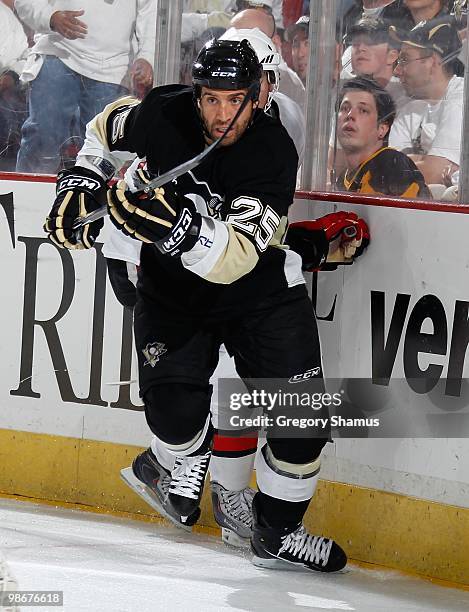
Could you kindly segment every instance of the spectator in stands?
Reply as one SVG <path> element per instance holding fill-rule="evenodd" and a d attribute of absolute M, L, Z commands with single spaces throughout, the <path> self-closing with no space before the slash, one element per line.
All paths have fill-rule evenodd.
<path fill-rule="evenodd" d="M 410 12 L 415 26 L 422 21 L 427 21 L 437 19 L 448 19 L 460 30 L 459 34 L 461 39 L 465 36 L 466 30 L 466 22 L 461 22 L 455 18 L 454 14 L 449 15 L 454 3 L 452 0 L 404 0 Z M 458 60 L 454 62 L 454 69 L 457 76 L 464 76 L 464 65 L 466 61 L 466 57 L 465 50 L 461 50 Z"/>
<path fill-rule="evenodd" d="M 406 155 L 387 146 L 389 133 L 395 114 L 395 105 L 389 93 L 373 80 L 362 77 L 358 77 L 348 81 L 344 84 L 339 97 L 339 109 L 337 123 L 337 135 L 345 156 L 346 168 L 337 181 L 337 189 L 368 194 L 375 194 L 401 197 L 430 199 L 431 197 L 422 175 L 413 162 Z"/>
<path fill-rule="evenodd" d="M 20 140 L 21 127 L 27 115 L 25 94 L 19 82 L 19 78 L 28 49 L 27 39 L 22 26 L 12 10 L 12 3 L 4 0 L 0 5 L 0 22 L 2 26 L 2 35 L 0 42 L 0 169 L 4 171 L 15 171 L 16 157 Z"/>
<path fill-rule="evenodd" d="M 306 81 L 308 69 L 309 51 L 309 21 L 310 19 L 308 15 L 304 15 L 298 19 L 296 23 L 289 27 L 286 31 L 286 39 L 292 44 L 292 58 L 293 68 L 302 81 L 303 85 L 306 85 Z"/>
<path fill-rule="evenodd" d="M 264 11 L 265 13 L 273 16 L 275 23 L 277 29 L 283 30 L 284 26 L 283 17 L 283 8 L 284 0 L 237 0 L 237 11 L 239 12 L 248 9 L 259 9 Z"/>
<path fill-rule="evenodd" d="M 397 59 L 399 55 L 400 43 L 390 36 L 388 23 L 379 18 L 364 17 L 351 27 L 349 31 L 348 43 L 350 44 L 351 67 L 354 76 L 365 76 L 371 78 L 390 93 L 395 103 L 399 107 L 408 100 L 400 80 L 393 74 Z"/>
<path fill-rule="evenodd" d="M 30 83 L 29 100 L 29 116 L 23 127 L 21 144 L 17 162 L 17 171 L 55 173 L 59 167 L 61 146 L 72 137 L 71 126 L 74 121 L 78 124 L 79 135 L 84 134 L 85 125 L 109 102 L 128 92 L 128 86 L 123 86 L 129 75 L 137 88 L 151 85 L 153 78 L 154 39 L 156 16 L 156 0 L 129 0 L 125 2 L 97 2 L 93 0 L 80 0 L 81 10 L 66 10 L 70 4 L 64 0 L 15 0 L 15 8 L 20 18 L 37 33 L 35 39 L 36 43 L 31 52 L 21 78 Z M 134 40 L 136 45 L 135 56 L 133 46 Z"/>
<path fill-rule="evenodd" d="M 461 43 L 454 25 L 447 21 L 435 20 L 418 24 L 401 39 L 402 45 L 396 72 L 409 96 L 413 99 L 400 109 L 391 131 L 390 138 L 391 146 L 410 155 L 424 176 L 427 184 L 443 184 L 443 174 L 450 165 L 451 173 L 459 168 L 463 107 L 464 78 L 455 76 L 454 63 L 461 47 Z"/>
<path fill-rule="evenodd" d="M 276 35 L 276 28 L 271 16 L 258 10 L 248 9 L 235 15 L 231 21 L 231 26 L 237 29 L 250 29 L 257 28 L 272 40 L 279 54 L 280 54 L 281 42 Z M 280 63 L 279 67 L 280 79 L 279 91 L 293 100 L 303 108 L 305 97 L 305 89 L 303 84 L 298 76 L 282 59 L 280 55 Z"/>

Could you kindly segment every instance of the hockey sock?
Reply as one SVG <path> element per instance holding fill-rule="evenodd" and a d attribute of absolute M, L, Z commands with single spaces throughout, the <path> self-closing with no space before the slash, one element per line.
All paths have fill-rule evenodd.
<path fill-rule="evenodd" d="M 209 467 L 211 480 L 220 484 L 226 489 L 234 491 L 240 491 L 249 486 L 257 447 L 257 433 L 253 433 L 251 438 L 247 436 L 241 437 L 234 437 L 215 433 L 211 462 Z"/>
<path fill-rule="evenodd" d="M 150 446 L 151 450 L 160 464 L 166 469 L 170 472 L 174 466 L 175 456 L 169 452 L 163 443 L 155 436 L 153 436 L 151 442 Z"/>
<path fill-rule="evenodd" d="M 296 502 L 287 501 L 272 497 L 262 492 L 256 493 L 255 502 L 258 514 L 258 520 L 261 527 L 270 527 L 276 529 L 290 527 L 293 529 L 301 522 L 311 500 Z"/>

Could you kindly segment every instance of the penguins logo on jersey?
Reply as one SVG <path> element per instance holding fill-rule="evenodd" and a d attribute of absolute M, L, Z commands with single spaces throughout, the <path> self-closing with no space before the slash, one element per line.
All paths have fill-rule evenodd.
<path fill-rule="evenodd" d="M 154 342 L 152 343 L 148 343 L 144 349 L 141 350 L 146 359 L 143 366 L 150 365 L 153 369 L 159 360 L 161 355 L 165 354 L 168 351 L 165 347 L 164 343 L 158 342 Z"/>
<path fill-rule="evenodd" d="M 199 181 L 191 171 L 186 175 L 190 182 L 190 186 L 185 184 L 186 193 L 186 197 L 190 199 L 195 205 L 197 210 L 200 214 L 212 217 L 217 219 L 221 218 L 220 212 L 221 208 L 224 203 L 224 197 L 212 191 L 206 181 Z"/>

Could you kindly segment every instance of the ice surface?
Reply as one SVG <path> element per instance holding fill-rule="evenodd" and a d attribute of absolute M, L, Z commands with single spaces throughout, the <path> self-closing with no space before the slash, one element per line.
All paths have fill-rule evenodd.
<path fill-rule="evenodd" d="M 213 537 L 197 534 L 187 534 L 178 529 L 142 522 L 0 498 L 0 546 L 22 590 L 64 590 L 64 610 L 68 612 L 82 611 L 117 612 L 222 612 L 226 611 L 279 612 L 310 610 L 356 610 L 360 612 L 449 611 L 467 612 L 469 608 L 469 592 L 446 588 L 390 571 L 370 571 L 351 566 L 344 573 L 333 575 L 266 570 L 254 567 L 249 561 L 250 553 L 228 548 Z M 62 608 L 26 608 L 21 610 L 59 612 Z"/>

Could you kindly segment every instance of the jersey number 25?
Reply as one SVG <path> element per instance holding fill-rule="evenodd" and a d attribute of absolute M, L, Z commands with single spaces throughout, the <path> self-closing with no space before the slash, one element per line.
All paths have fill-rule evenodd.
<path fill-rule="evenodd" d="M 280 218 L 274 210 L 269 206 L 264 207 L 258 199 L 243 196 L 237 198 L 232 202 L 231 207 L 239 212 L 229 214 L 226 219 L 226 222 L 248 234 L 254 237 L 257 248 L 262 252 L 266 250 L 280 224 Z M 261 217 L 259 221 L 253 222 L 257 217 Z"/>

